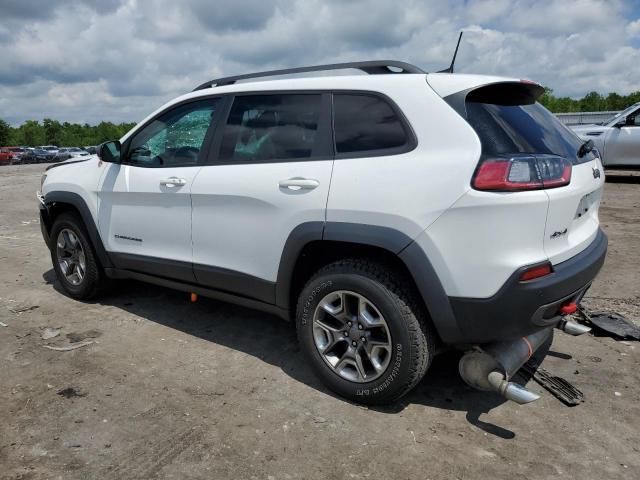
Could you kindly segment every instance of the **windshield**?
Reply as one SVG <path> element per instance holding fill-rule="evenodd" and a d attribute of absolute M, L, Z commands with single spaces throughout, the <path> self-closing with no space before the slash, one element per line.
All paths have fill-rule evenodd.
<path fill-rule="evenodd" d="M 607 125 L 611 123 L 613 123 L 619 118 L 627 115 L 633 111 L 637 108 L 640 107 L 640 103 L 635 103 L 637 104 L 632 105 L 621 112 L 618 113 L 609 118 L 605 121 L 600 124 L 601 125 Z"/>

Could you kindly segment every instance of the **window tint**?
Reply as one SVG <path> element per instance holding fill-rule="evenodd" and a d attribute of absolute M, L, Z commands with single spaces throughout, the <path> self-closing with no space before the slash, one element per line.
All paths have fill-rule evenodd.
<path fill-rule="evenodd" d="M 529 153 L 550 154 L 564 157 L 575 163 L 593 160 L 593 155 L 587 155 L 581 159 L 577 159 L 577 152 L 583 142 L 551 113 L 539 103 L 532 103 L 516 105 L 511 104 L 507 105 L 482 101 L 466 101 L 467 121 L 474 129 L 481 140 L 483 155 L 506 155 L 518 153 Z"/>
<path fill-rule="evenodd" d="M 401 122 L 389 104 L 379 97 L 365 94 L 334 94 L 334 120 L 336 151 L 338 154 L 343 153 L 390 149 L 403 146 L 407 143 L 407 136 Z"/>
<path fill-rule="evenodd" d="M 224 132 L 219 158 L 223 162 L 260 162 L 272 160 L 288 160 L 309 158 L 318 154 L 321 141 L 318 133 L 321 108 L 321 94 L 283 94 L 281 95 L 262 95 L 240 96 L 235 98 Z"/>
<path fill-rule="evenodd" d="M 163 114 L 146 126 L 132 138 L 127 155 L 127 163 L 138 166 L 149 167 L 164 167 L 190 165 L 196 165 L 204 142 L 205 136 L 214 116 L 216 109 L 217 100 L 208 99 L 179 106 Z"/>

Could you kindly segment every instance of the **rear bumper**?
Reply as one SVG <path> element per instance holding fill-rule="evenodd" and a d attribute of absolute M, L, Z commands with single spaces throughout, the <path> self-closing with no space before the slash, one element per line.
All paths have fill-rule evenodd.
<path fill-rule="evenodd" d="M 449 298 L 461 336 L 462 343 L 473 344 L 512 339 L 525 336 L 557 323 L 559 319 L 558 311 L 561 305 L 569 301 L 579 302 L 603 265 L 607 249 L 608 241 L 603 231 L 599 230 L 596 238 L 587 248 L 572 258 L 554 266 L 554 272 L 547 276 L 527 282 L 519 282 L 520 274 L 526 267 L 515 272 L 494 296 L 484 299 L 453 297 Z"/>

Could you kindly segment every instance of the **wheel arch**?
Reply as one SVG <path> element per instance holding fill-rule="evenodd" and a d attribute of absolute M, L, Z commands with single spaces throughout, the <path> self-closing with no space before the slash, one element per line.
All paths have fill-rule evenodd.
<path fill-rule="evenodd" d="M 405 234 L 395 229 L 373 225 L 338 222 L 309 222 L 299 226 L 292 231 L 285 244 L 278 272 L 276 288 L 276 303 L 280 308 L 287 309 L 294 315 L 297 296 L 310 276 L 322 266 L 341 258 L 352 257 L 366 257 L 373 258 L 399 270 L 411 282 L 442 341 L 446 343 L 456 343 L 461 336 L 448 298 L 432 265 L 424 251 Z"/>
<path fill-rule="evenodd" d="M 112 264 L 100 237 L 96 224 L 87 204 L 83 198 L 78 194 L 73 192 L 57 191 L 53 191 L 47 193 L 44 197 L 44 204 L 46 212 L 42 216 L 48 234 L 51 234 L 51 229 L 56 218 L 61 214 L 65 212 L 72 212 L 78 215 L 84 224 L 93 248 L 102 267 L 112 267 Z"/>

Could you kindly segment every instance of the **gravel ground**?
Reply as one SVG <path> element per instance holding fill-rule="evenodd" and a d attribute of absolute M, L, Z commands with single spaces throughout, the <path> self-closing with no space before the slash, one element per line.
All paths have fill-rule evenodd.
<path fill-rule="evenodd" d="M 497 395 L 470 390 L 457 376 L 457 353 L 440 356 L 421 384 L 402 403 L 383 409 L 367 409 L 335 397 L 318 382 L 302 358 L 291 325 L 268 315 L 202 298 L 192 305 L 185 294 L 135 282 L 122 282 L 106 297 L 87 303 L 72 300 L 60 293 L 39 228 L 35 196 L 44 165 L 2 167 L 0 177 L 0 301 L 0 335 L 0 479 L 101 479 L 148 478 L 326 479 L 391 478 L 395 479 L 558 478 L 604 479 L 637 478 L 640 471 L 640 391 L 639 344 L 592 336 L 573 338 L 558 332 L 543 367 L 573 383 L 586 394 L 586 403 L 569 409 L 532 381 L 528 387 L 542 394 L 540 401 L 524 406 L 505 402 Z M 640 317 L 640 176 L 619 171 L 609 177 L 600 217 L 610 240 L 609 258 L 585 302 L 592 308 L 616 310 L 637 322 Z M 80 341 L 94 342 L 71 352 L 46 349 Z"/>

